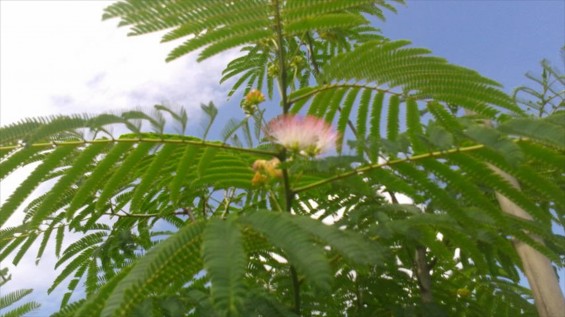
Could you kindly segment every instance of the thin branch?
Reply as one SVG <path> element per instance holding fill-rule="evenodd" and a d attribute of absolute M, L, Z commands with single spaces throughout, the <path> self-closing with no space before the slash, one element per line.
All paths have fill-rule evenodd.
<path fill-rule="evenodd" d="M 222 213 L 221 218 L 224 219 L 229 212 L 229 208 L 232 200 L 235 193 L 235 189 L 232 190 L 228 189 L 226 191 L 226 195 L 224 199 L 224 210 Z"/>
<path fill-rule="evenodd" d="M 116 216 L 122 218 L 154 218 L 167 216 L 172 215 L 187 215 L 187 211 L 186 213 L 187 208 L 183 208 L 183 211 L 167 213 L 165 214 L 158 213 L 154 214 L 137 214 L 127 213 L 127 212 L 123 214 L 115 213 L 103 213 L 103 215 L 112 216 Z M 189 214 L 188 214 L 189 218 L 193 218 L 189 216 L 191 215 Z"/>
<path fill-rule="evenodd" d="M 293 265 L 290 266 L 290 271 L 292 279 L 293 288 L 294 302 L 294 312 L 298 315 L 300 316 L 301 307 L 300 290 L 300 284 L 299 282 L 297 273 Z"/>
<path fill-rule="evenodd" d="M 337 88 L 360 88 L 371 89 L 379 92 L 386 93 L 392 95 L 396 95 L 400 97 L 405 96 L 404 94 L 400 93 L 393 92 L 392 90 L 384 89 L 375 86 L 359 84 L 343 83 L 338 84 L 329 84 L 320 86 L 317 88 L 299 96 L 293 99 L 289 99 L 289 105 L 310 97 L 311 96 L 324 91 Z"/>
<path fill-rule="evenodd" d="M 281 5 L 278 0 L 274 0 L 273 2 L 275 17 L 274 15 L 275 23 L 275 30 L 277 37 L 277 42 L 278 56 L 280 75 L 279 80 L 279 84 L 283 109 L 283 114 L 287 114 L 290 107 L 287 98 L 287 72 L 285 60 L 285 55 L 283 33 L 283 27 L 280 9 Z"/>
<path fill-rule="evenodd" d="M 432 281 L 431 279 L 430 270 L 426 258 L 426 251 L 425 247 L 421 246 L 417 246 L 416 249 L 414 264 L 416 268 L 416 275 L 421 295 L 422 303 L 426 304 L 430 304 L 433 302 L 433 298 L 431 288 Z"/>
<path fill-rule="evenodd" d="M 314 183 L 293 189 L 294 194 L 304 191 L 324 185 L 332 182 L 350 177 L 355 175 L 359 175 L 369 171 L 387 166 L 390 166 L 413 161 L 435 157 L 441 157 L 456 153 L 476 151 L 485 147 L 486 146 L 482 144 L 452 149 L 443 151 L 439 151 L 416 155 L 402 159 L 393 160 L 382 163 L 372 164 L 365 166 L 328 178 L 315 182 Z"/>
<path fill-rule="evenodd" d="M 166 139 L 144 138 L 126 138 L 122 139 L 104 139 L 88 140 L 66 141 L 57 141 L 41 143 L 37 143 L 21 146 L 23 145 L 0 146 L 0 151 L 29 147 L 40 147 L 69 146 L 81 146 L 91 144 L 125 143 L 145 143 L 168 144 L 184 144 L 204 147 L 219 148 L 238 152 L 242 152 L 270 156 L 276 156 L 275 152 L 253 149 L 235 147 L 224 144 L 213 143 L 202 141 L 194 141 L 182 139 Z"/>
<path fill-rule="evenodd" d="M 288 101 L 287 92 L 287 72 L 286 68 L 283 32 L 283 27 L 280 9 L 281 4 L 280 4 L 279 0 L 273 0 L 277 38 L 277 44 L 280 74 L 279 83 L 283 113 L 284 114 L 288 113 L 291 105 Z M 292 281 L 294 300 L 294 310 L 297 315 L 301 315 L 300 288 L 296 271 L 291 264 L 290 270 Z M 286 211 L 290 213 L 294 194 L 291 189 L 288 170 L 285 166 L 282 171 L 283 175 L 284 193 L 285 197 Z M 284 163 L 287 155 L 286 150 L 282 150 L 284 151 L 279 155 L 279 159 Z"/>

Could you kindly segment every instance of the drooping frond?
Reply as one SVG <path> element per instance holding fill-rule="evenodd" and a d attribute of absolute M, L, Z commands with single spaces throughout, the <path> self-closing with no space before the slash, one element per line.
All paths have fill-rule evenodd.
<path fill-rule="evenodd" d="M 136 132 L 132 134 L 125 134 L 116 140 L 102 138 L 59 142 L 54 145 L 42 142 L 25 145 L 12 145 L 11 140 L 1 146 L 13 149 L 0 162 L 6 177 L 23 165 L 41 162 L 0 208 L 2 212 L 0 219 L 3 224 L 32 193 L 34 189 L 48 181 L 55 180 L 49 186 L 50 190 L 31 201 L 24 209 L 27 229 L 32 233 L 20 236 L 6 232 L 6 242 L 0 248 L 0 258 L 4 259 L 17 250 L 13 262 L 18 263 L 35 242 L 39 241 L 38 258 L 42 256 L 50 237 L 55 236 L 56 254 L 60 253 L 65 232 L 76 230 L 96 230 L 99 220 L 117 218 L 116 225 L 125 224 L 124 230 L 130 232 L 132 225 L 138 225 L 139 241 L 124 241 L 125 245 L 133 243 L 147 249 L 152 246 L 150 230 L 155 224 L 148 221 L 157 215 L 180 228 L 186 216 L 194 217 L 191 210 L 201 197 L 209 191 L 232 188 L 251 189 L 253 176 L 252 163 L 259 158 L 270 157 L 276 153 L 267 151 L 232 148 L 220 142 L 205 142 L 198 138 Z M 132 254 L 117 253 L 105 254 L 108 245 L 121 230 L 114 233 L 97 233 L 97 239 L 79 247 L 71 246 L 64 251 L 58 263 L 65 267 L 53 284 L 51 290 L 69 278 L 73 278 L 69 286 L 69 297 L 83 276 L 89 276 L 88 286 L 96 288 L 98 272 L 103 272 L 110 278 L 115 273 L 108 269 L 110 264 L 122 265 L 125 258 L 134 258 Z M 39 129 L 55 132 L 43 136 L 47 139 L 63 131 L 67 125 L 61 116 L 54 121 L 44 120 Z M 83 128 L 103 129 L 91 125 L 98 118 L 94 117 L 92 121 L 84 122 Z M 22 130 L 24 134 L 33 135 L 35 127 L 24 126 Z M 125 117 L 146 118 L 145 114 L 129 112 Z M 124 123 L 129 119 L 116 120 L 98 120 L 99 122 Z M 128 222 L 121 218 L 133 214 L 140 215 Z M 104 255 L 102 263 L 96 262 L 98 257 Z M 230 172 L 231 178 L 225 177 Z"/>
<path fill-rule="evenodd" d="M 46 180 L 48 173 L 56 168 L 60 167 L 60 164 L 63 159 L 74 151 L 74 147 L 58 147 L 52 151 L 51 155 L 48 156 L 16 190 L 0 208 L 0 225 L 4 224 L 20 205 L 32 192 L 39 184 Z"/>
<path fill-rule="evenodd" d="M 243 281 L 246 265 L 246 258 L 243 247 L 240 229 L 231 219 L 221 220 L 211 220 L 204 233 L 202 250 L 205 271 L 210 275 L 212 301 L 217 311 L 222 315 L 237 315 L 241 309 L 243 300 L 246 295 L 246 291 Z"/>
<path fill-rule="evenodd" d="M 187 226 L 181 229 L 164 242 L 158 245 L 149 252 L 132 268 L 131 272 L 116 285 L 108 299 L 104 308 L 101 312 L 100 316 L 127 316 L 149 293 L 158 292 L 160 287 L 164 287 L 175 280 L 182 280 L 187 281 L 202 269 L 202 260 L 199 255 L 202 239 L 203 223 L 199 222 Z"/>
<path fill-rule="evenodd" d="M 352 1 L 337 0 L 320 2 L 290 1 L 244 1 L 228 2 L 221 0 L 195 1 L 176 2 L 170 1 L 154 3 L 133 1 L 124 1 L 113 4 L 105 9 L 104 19 L 121 18 L 120 26 L 131 26 L 130 35 L 139 35 L 157 31 L 173 29 L 163 36 L 163 42 L 184 38 L 184 42 L 170 53 L 167 60 L 172 60 L 201 48 L 199 59 L 205 59 L 228 49 L 246 44 L 267 41 L 276 33 L 281 33 L 287 36 L 318 30 L 346 28 L 369 24 L 362 13 L 383 17 L 383 9 L 395 9 L 389 3 L 364 0 Z"/>
<path fill-rule="evenodd" d="M 0 316 L 5 317 L 17 317 L 24 316 L 29 313 L 39 308 L 41 305 L 34 301 L 25 303 L 18 306 L 14 308 L 13 306 L 19 301 L 26 296 L 32 293 L 33 289 L 20 289 L 0 296 L 0 310 L 2 310 L 2 314 Z M 2 279 L 2 284 L 6 283 Z"/>
<path fill-rule="evenodd" d="M 323 243 L 328 245 L 337 252 L 352 261 L 357 263 L 368 264 L 370 265 L 382 262 L 385 252 L 380 245 L 366 241 L 360 236 L 348 231 L 343 231 L 334 227 L 326 225 L 320 222 L 307 217 L 293 217 L 292 221 L 304 230 L 317 237 Z"/>
<path fill-rule="evenodd" d="M 479 113 L 489 116 L 496 114 L 488 105 L 493 105 L 519 113 L 522 111 L 512 102 L 510 97 L 497 89 L 499 85 L 495 82 L 480 75 L 474 71 L 447 63 L 444 59 L 430 56 L 428 50 L 417 48 L 407 48 L 408 41 L 374 41 L 359 46 L 350 52 L 336 56 L 324 70 L 325 76 L 328 80 L 353 80 L 376 83 L 378 85 L 385 85 L 390 88 L 399 87 L 413 99 L 431 99 L 461 106 Z"/>
<path fill-rule="evenodd" d="M 322 289 L 329 289 L 330 285 L 330 268 L 326 260 L 322 250 L 319 246 L 315 246 L 309 235 L 302 229 L 292 222 L 288 214 L 286 214 L 264 211 L 258 212 L 250 213 L 241 217 L 240 220 L 243 224 L 247 224 L 263 235 L 274 245 L 282 249 L 289 261 L 295 265 L 300 273 L 305 275 L 313 284 Z"/>

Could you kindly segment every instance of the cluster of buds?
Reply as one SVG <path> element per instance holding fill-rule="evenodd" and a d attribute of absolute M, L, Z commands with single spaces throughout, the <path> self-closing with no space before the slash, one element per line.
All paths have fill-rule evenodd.
<path fill-rule="evenodd" d="M 265 97 L 259 90 L 256 89 L 250 90 L 243 100 L 241 107 L 246 115 L 253 115 L 257 110 L 257 106 L 261 103 L 265 101 Z"/>
<path fill-rule="evenodd" d="M 252 180 L 252 185 L 257 186 L 267 184 L 274 180 L 282 178 L 282 171 L 278 168 L 280 163 L 279 159 L 275 157 L 270 160 L 256 160 L 253 165 L 253 170 L 256 172 Z"/>
<path fill-rule="evenodd" d="M 267 75 L 272 78 L 274 78 L 278 76 L 279 74 L 279 67 L 278 65 L 274 63 L 270 63 L 268 66 L 267 71 Z"/>
<path fill-rule="evenodd" d="M 303 68 L 306 64 L 306 61 L 304 57 L 299 55 L 292 57 L 291 61 L 290 62 L 290 67 L 294 68 L 295 69 L 299 69 Z"/>
<path fill-rule="evenodd" d="M 267 131 L 267 135 L 276 143 L 280 144 L 292 152 L 311 157 L 314 157 L 329 150 L 335 145 L 338 135 L 334 130 L 331 125 L 326 122 L 322 119 L 312 116 L 301 117 L 296 115 L 283 115 L 274 119 L 268 124 Z"/>

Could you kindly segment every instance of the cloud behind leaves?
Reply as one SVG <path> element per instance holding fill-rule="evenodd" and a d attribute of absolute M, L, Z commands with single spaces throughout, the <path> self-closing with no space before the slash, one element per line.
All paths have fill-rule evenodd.
<path fill-rule="evenodd" d="M 98 112 L 139 107 L 150 107 L 158 103 L 186 106 L 191 114 L 197 115 L 200 102 L 206 103 L 212 100 L 221 106 L 225 99 L 225 91 L 228 86 L 218 86 L 221 71 L 231 56 L 223 55 L 203 63 L 196 63 L 195 56 L 188 56 L 171 63 L 164 62 L 167 53 L 178 43 L 159 44 L 161 34 L 138 37 L 126 37 L 126 28 L 116 28 L 117 20 L 101 21 L 102 9 L 111 3 L 104 1 L 84 1 L 76 2 L 54 1 L 42 1 L 6 2 L 2 1 L 1 48 L 1 73 L 2 81 L 1 108 L 3 125 L 17 121 L 23 117 L 67 113 Z"/>
<path fill-rule="evenodd" d="M 159 44 L 161 33 L 140 37 L 127 37 L 127 28 L 116 28 L 117 20 L 101 21 L 102 9 L 109 5 L 111 1 L 0 1 L 0 50 L 0 125 L 7 125 L 27 117 L 44 116 L 57 114 L 115 112 L 137 108 L 147 109 L 156 104 L 165 104 L 173 107 L 182 106 L 188 109 L 190 124 L 195 125 L 200 115 L 200 103 L 215 102 L 219 107 L 226 103 L 225 97 L 229 84 L 218 86 L 222 68 L 236 55 L 233 51 L 218 56 L 203 63 L 196 63 L 196 54 L 168 63 L 164 61 L 168 53 L 177 43 Z M 53 253 L 53 244 L 49 245 L 39 266 L 35 266 L 36 245 L 22 260 L 17 268 L 11 265 L 11 260 L 3 261 L 0 267 L 9 267 L 13 280 L 2 288 L 3 293 L 22 288 L 34 288 L 35 300 L 42 303 L 42 308 L 28 316 L 44 316 L 56 310 L 66 287 L 64 283 L 49 296 L 45 292 L 56 276 L 53 270 L 56 259 Z M 0 188 L 0 202 L 5 201 L 29 171 L 21 171 L 2 181 Z M 9 225 L 14 225 L 23 217 L 22 211 L 11 220 Z M 49 189 L 41 188 L 35 191 L 37 195 Z M 71 234 L 71 240 L 80 238 Z"/>

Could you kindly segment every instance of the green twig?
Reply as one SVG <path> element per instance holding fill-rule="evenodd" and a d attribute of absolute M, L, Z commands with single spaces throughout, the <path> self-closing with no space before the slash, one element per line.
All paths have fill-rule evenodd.
<path fill-rule="evenodd" d="M 79 146 L 91 144 L 118 143 L 145 143 L 168 144 L 184 144 L 205 147 L 217 148 L 240 152 L 269 156 L 274 156 L 278 153 L 275 152 L 253 149 L 234 147 L 224 144 L 213 143 L 202 141 L 195 141 L 180 139 L 167 139 L 145 138 L 129 138 L 127 139 L 104 139 L 88 140 L 66 141 L 57 141 L 31 144 L 27 145 L 23 145 L 0 146 L 0 151 L 11 150 L 28 147 L 42 147 L 65 146 Z"/>
<path fill-rule="evenodd" d="M 486 147 L 482 144 L 448 150 L 432 152 L 413 156 L 402 159 L 391 160 L 387 162 L 367 165 L 338 175 L 315 182 L 311 184 L 293 189 L 293 193 L 297 193 L 321 186 L 332 182 L 350 177 L 355 175 L 359 175 L 369 171 L 387 166 L 396 165 L 402 163 L 419 160 L 428 158 L 445 156 L 451 154 L 474 151 Z"/>

